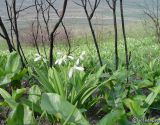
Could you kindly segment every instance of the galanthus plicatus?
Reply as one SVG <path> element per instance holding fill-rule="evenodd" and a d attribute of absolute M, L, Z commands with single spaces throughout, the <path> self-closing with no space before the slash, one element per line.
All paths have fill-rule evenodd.
<path fill-rule="evenodd" d="M 55 64 L 60 65 L 67 62 L 68 59 L 71 60 L 75 59 L 71 56 L 69 55 L 64 54 L 66 55 L 62 56 L 60 57 L 62 58 L 57 59 L 55 62 Z M 57 53 L 60 54 L 62 53 Z"/>
<path fill-rule="evenodd" d="M 84 68 L 83 67 L 74 65 L 69 71 L 69 75 L 68 73 L 69 78 L 72 78 L 73 74 L 77 71 L 84 71 Z"/>
<path fill-rule="evenodd" d="M 84 50 L 76 61 L 73 67 L 70 68 L 72 69 L 70 69 L 68 74 L 69 78 L 72 78 L 73 74 L 77 71 L 82 71 L 80 72 L 84 71 L 84 68 L 82 66 L 78 66 L 80 65 L 80 61 L 84 60 L 85 51 Z"/>
<path fill-rule="evenodd" d="M 35 54 L 36 58 L 35 56 L 34 62 L 36 62 L 42 60 L 46 63 L 47 61 L 44 57 L 38 54 Z"/>

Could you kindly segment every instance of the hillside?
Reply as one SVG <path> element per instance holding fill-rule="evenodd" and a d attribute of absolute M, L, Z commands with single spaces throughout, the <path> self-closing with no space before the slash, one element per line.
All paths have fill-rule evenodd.
<path fill-rule="evenodd" d="M 143 13 L 142 9 L 144 9 L 140 7 L 141 5 L 143 6 L 144 1 L 142 0 L 124 0 L 124 11 L 126 22 L 131 22 L 140 21 L 143 17 Z M 69 3 L 65 17 L 65 19 L 66 25 L 70 26 L 74 25 L 79 24 L 83 25 L 86 24 L 86 19 L 85 14 L 82 8 L 77 5 L 71 0 L 69 0 Z M 100 25 L 104 24 L 108 25 L 111 24 L 112 17 L 112 13 L 105 1 L 106 0 L 102 0 L 100 5 L 96 12 L 96 18 L 94 18 L 94 22 L 96 25 Z M 21 12 L 22 18 L 19 19 L 20 25 L 26 26 L 23 24 L 25 24 L 32 21 L 33 20 L 35 16 L 33 13 L 33 8 L 31 9 L 26 11 L 22 13 Z M 0 1 L 0 14 L 2 17 L 2 18 L 6 19 L 6 11 L 4 1 Z M 26 0 L 23 5 L 23 7 L 25 7 L 29 5 L 33 5 L 32 0 Z M 55 5 L 57 8 L 61 8 L 63 0 L 60 0 L 56 1 Z M 52 14 L 51 18 L 54 22 L 57 18 L 54 14 Z M 118 21 L 119 19 L 119 9 L 117 9 Z M 19 0 L 16 2 L 20 2 L 18 4 L 19 6 L 21 2 Z M 150 0 L 145 0 L 145 2 L 150 2 Z M 79 0 L 74 0 L 76 2 L 79 2 Z"/>

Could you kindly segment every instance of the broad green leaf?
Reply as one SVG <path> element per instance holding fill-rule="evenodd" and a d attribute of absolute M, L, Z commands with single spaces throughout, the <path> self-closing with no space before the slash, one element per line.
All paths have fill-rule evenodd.
<path fill-rule="evenodd" d="M 6 74 L 5 76 L 1 76 L 0 79 L 0 86 L 6 85 L 7 84 L 11 82 L 12 80 L 10 79 L 14 76 L 13 72 L 12 74 Z"/>
<path fill-rule="evenodd" d="M 135 117 L 139 117 L 138 118 L 143 116 L 145 111 L 144 107 L 143 109 L 142 107 L 139 102 L 140 101 L 129 99 L 130 98 L 124 100 L 124 104 L 129 108 L 133 116 L 134 115 Z"/>
<path fill-rule="evenodd" d="M 33 85 L 29 90 L 29 100 L 34 103 L 36 104 L 40 99 L 41 91 L 38 85 Z"/>
<path fill-rule="evenodd" d="M 12 96 L 14 100 L 16 100 L 22 97 L 22 95 L 26 92 L 26 88 L 22 88 L 20 89 L 16 89 L 18 90 L 14 91 Z"/>
<path fill-rule="evenodd" d="M 49 92 L 55 92 L 53 88 L 48 79 L 48 71 L 47 73 L 42 71 L 38 69 L 35 69 L 37 74 L 37 75 L 34 76 L 37 78 L 44 88 L 46 90 Z"/>
<path fill-rule="evenodd" d="M 16 101 L 11 98 L 6 98 L 5 101 L 9 106 L 10 107 L 13 109 L 15 109 L 17 105 Z"/>
<path fill-rule="evenodd" d="M 24 123 L 24 108 L 22 104 L 18 104 L 15 109 L 11 112 L 8 118 L 7 123 L 9 125 L 23 125 Z"/>
<path fill-rule="evenodd" d="M 64 96 L 64 87 L 62 83 L 60 82 L 61 80 L 60 81 L 61 77 L 59 76 L 58 75 L 58 74 L 55 68 L 50 68 L 48 72 L 48 75 L 50 83 L 53 83 L 55 85 L 53 86 L 55 91 L 56 91 L 56 93 L 62 96 L 63 98 Z"/>
<path fill-rule="evenodd" d="M 117 109 L 112 111 L 111 112 L 102 118 L 96 125 L 116 125 L 117 124 L 119 120 L 121 120 L 125 113 L 124 114 L 124 110 Z"/>
<path fill-rule="evenodd" d="M 39 104 L 36 104 L 32 102 L 27 99 L 23 98 L 22 100 L 21 98 L 22 103 L 26 105 L 31 109 L 33 110 L 31 111 L 38 112 L 40 115 L 42 112 L 41 108 Z"/>
<path fill-rule="evenodd" d="M 11 98 L 11 95 L 5 90 L 1 88 L 0 89 L 0 94 L 4 99 L 9 98 Z"/>
<path fill-rule="evenodd" d="M 47 113 L 52 114 L 50 115 L 54 115 L 61 119 L 66 120 L 71 113 L 73 111 L 74 111 L 68 121 L 69 122 L 75 123 L 77 125 L 89 125 L 88 121 L 84 118 L 80 111 L 76 108 L 75 107 L 75 106 L 70 103 L 62 98 L 62 97 L 57 94 L 51 93 L 46 93 L 42 94 L 41 106 L 42 110 L 47 111 Z"/>
<path fill-rule="evenodd" d="M 8 73 L 14 73 L 20 71 L 21 65 L 21 61 L 19 56 L 16 52 L 12 52 L 7 58 L 6 66 L 5 67 L 5 71 Z"/>
<path fill-rule="evenodd" d="M 145 102 L 144 107 L 147 108 L 152 104 L 159 93 L 160 91 L 160 85 L 157 86 L 151 89 L 152 91 L 147 97 L 145 100 Z M 146 110 L 147 110 L 147 109 L 146 108 Z"/>
<path fill-rule="evenodd" d="M 7 121 L 8 125 L 36 125 L 36 121 L 34 117 L 33 113 L 28 106 L 20 104 L 17 104 L 17 105 L 10 114 Z"/>
<path fill-rule="evenodd" d="M 143 88 L 151 86 L 153 86 L 153 83 L 151 81 L 147 80 L 144 80 L 138 83 L 137 84 L 138 88 Z"/>
<path fill-rule="evenodd" d="M 32 112 L 28 106 L 24 105 L 24 125 L 36 125 L 36 120 L 35 120 L 33 112 Z"/>
<path fill-rule="evenodd" d="M 1 88 L 0 89 L 0 94 L 3 98 L 6 103 L 13 109 L 17 106 L 17 102 L 16 104 L 15 100 L 13 100 L 10 94 L 5 90 Z"/>
<path fill-rule="evenodd" d="M 18 80 L 18 81 L 22 79 L 27 72 L 28 70 L 29 69 L 25 68 L 24 69 L 13 77 L 12 80 Z"/>

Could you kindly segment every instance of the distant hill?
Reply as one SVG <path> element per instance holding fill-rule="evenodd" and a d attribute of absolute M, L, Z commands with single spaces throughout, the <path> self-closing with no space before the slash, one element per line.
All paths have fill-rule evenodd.
<path fill-rule="evenodd" d="M 126 21 L 140 21 L 143 16 L 142 6 L 141 8 L 140 5 L 143 5 L 144 1 L 146 2 L 150 2 L 152 0 L 124 0 L 124 12 Z M 74 5 L 73 0 L 69 0 L 67 11 L 65 16 L 65 20 L 67 25 L 80 24 L 85 24 L 86 22 L 85 17 L 86 19 L 85 14 L 82 8 L 75 4 Z M 112 20 L 112 13 L 110 9 L 108 7 L 105 0 L 102 0 L 100 5 L 96 12 L 95 20 L 99 19 L 100 20 L 98 25 L 102 24 L 100 23 L 102 22 L 106 22 L 104 23 L 110 24 L 111 21 L 108 20 Z M 21 15 L 22 18 L 19 19 L 20 25 L 21 23 L 24 27 L 24 23 L 29 21 L 29 22 L 33 20 L 35 16 L 33 9 L 31 9 L 24 12 Z M 0 0 L 0 14 L 5 20 L 6 18 L 6 10 L 5 5 L 3 0 Z M 55 5 L 57 8 L 61 8 L 63 1 L 64 0 L 57 0 L 55 4 Z M 32 5 L 32 1 L 34 0 L 25 0 L 23 7 L 30 5 Z M 57 18 L 54 14 L 50 17 L 54 20 L 53 21 Z M 22 0 L 17 0 L 17 5 L 21 5 L 20 4 Z M 119 17 L 119 9 L 117 9 L 117 14 Z M 81 1 L 79 0 L 74 0 L 74 1 L 79 2 Z M 90 0 L 92 1 L 94 0 Z M 106 21 L 107 20 L 109 21 Z M 96 21 L 95 22 L 96 24 Z"/>

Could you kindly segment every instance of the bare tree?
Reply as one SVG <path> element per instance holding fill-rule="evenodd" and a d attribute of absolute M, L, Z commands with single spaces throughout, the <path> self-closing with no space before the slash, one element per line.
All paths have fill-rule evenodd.
<path fill-rule="evenodd" d="M 121 15 L 122 27 L 124 42 L 125 49 L 126 63 L 126 68 L 128 71 L 129 67 L 129 62 L 128 49 L 126 36 L 125 25 L 124 20 L 123 7 L 123 0 L 120 0 L 120 9 Z"/>
<path fill-rule="evenodd" d="M 18 7 L 17 4 L 17 0 L 13 0 L 11 1 L 5 0 L 6 7 L 8 19 L 6 19 L 10 22 L 10 33 L 8 33 L 9 31 L 7 33 L 7 30 L 4 30 L 5 28 L 6 27 L 2 25 L 4 24 L 1 19 L 1 26 L 0 26 L 3 32 L 3 34 L 1 34 L 2 37 L 6 39 L 8 44 L 10 47 L 10 52 L 12 47 L 13 50 L 16 50 L 18 53 L 20 55 L 23 66 L 25 66 L 27 62 L 27 60 L 25 56 L 24 52 L 22 48 L 21 43 L 19 32 L 18 19 L 20 15 L 20 13 L 32 7 L 36 6 L 36 4 L 31 5 L 24 8 L 22 8 L 24 1 L 25 0 L 22 0 L 21 4 Z M 16 45 L 16 49 L 14 49 L 14 40 L 15 38 Z M 36 40 L 36 37 L 35 38 Z"/>
<path fill-rule="evenodd" d="M 155 31 L 155 35 L 158 43 L 160 43 L 160 1 L 158 0 L 151 0 L 150 3 L 150 4 L 146 2 L 145 1 L 145 6 L 143 7 L 144 9 L 144 14 L 150 19 L 153 24 L 154 29 Z"/>
<path fill-rule="evenodd" d="M 115 37 L 114 36 L 115 40 L 115 43 L 114 41 L 115 45 L 115 65 L 117 71 L 119 63 L 118 50 L 118 37 L 117 22 L 117 17 L 116 12 L 117 0 L 113 0 L 109 1 L 111 0 L 106 0 L 107 3 L 111 10 L 112 10 L 113 14 L 114 29 Z"/>
<path fill-rule="evenodd" d="M 64 24 L 63 20 L 60 21 L 62 22 L 60 22 L 63 28 L 67 39 L 68 47 L 68 56 L 71 52 L 71 45 L 69 35 L 67 31 L 67 29 L 65 25 Z M 55 12 L 58 17 L 60 18 L 60 14 L 59 14 L 57 9 L 52 5 L 54 4 L 49 4 L 52 2 L 48 0 L 46 0 L 48 3 L 52 8 Z"/>
<path fill-rule="evenodd" d="M 12 43 L 12 48 L 14 48 L 14 41 L 13 41 L 15 37 L 16 45 L 16 49 L 13 49 L 17 51 L 21 58 L 21 60 L 24 67 L 27 62 L 27 60 L 23 51 L 20 40 L 19 33 L 18 21 L 17 21 L 20 14 L 20 12 L 25 11 L 25 10 L 30 8 L 34 6 L 35 5 L 31 5 L 24 8 L 22 8 L 24 1 L 25 0 L 22 0 L 22 1 L 19 7 L 17 5 L 17 0 L 13 0 L 11 1 L 5 0 L 6 7 L 8 19 L 7 19 L 10 23 L 10 31 L 8 31 L 9 32 L 11 33 L 8 33 L 7 32 L 7 29 L 5 34 L 4 30 L 2 30 L 5 36 L 5 37 L 7 40 L 8 41 L 10 40 L 11 45 Z M 1 19 L 1 24 L 3 23 Z M 1 30 L 2 28 L 4 26 L 1 26 Z M 7 34 L 8 34 L 8 36 L 7 38 Z"/>
<path fill-rule="evenodd" d="M 15 50 L 15 49 L 12 44 L 9 36 L 5 26 L 0 16 L 0 27 L 3 33 L 4 34 L 0 33 L 0 35 L 1 37 L 6 40 L 8 46 L 9 52 L 11 52 Z"/>
<path fill-rule="evenodd" d="M 49 36 L 50 36 L 49 41 L 50 39 L 50 52 L 49 56 L 50 62 L 50 67 L 52 67 L 54 62 L 53 57 L 53 51 L 54 45 L 53 47 L 54 43 L 56 32 L 64 17 L 66 11 L 68 0 L 64 0 L 63 5 L 62 13 L 61 14 L 57 14 L 59 15 L 59 19 L 52 30 Z M 51 1 L 47 0 L 47 1 L 52 8 L 54 9 L 55 8 L 52 4 Z"/>
<path fill-rule="evenodd" d="M 101 1 L 102 0 L 94 0 L 94 2 L 92 2 L 89 0 L 81 0 L 81 4 L 75 2 L 76 4 L 82 7 L 83 7 L 84 10 L 87 17 L 87 18 L 89 25 L 92 35 L 95 46 L 99 60 L 101 66 L 103 66 L 103 62 L 102 61 L 100 52 L 97 40 L 95 33 L 95 31 L 93 27 L 92 21 L 93 15 L 94 17 L 95 12 L 99 5 Z M 91 12 L 89 13 L 88 7 L 89 9 L 90 7 Z"/>

